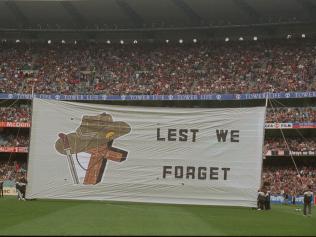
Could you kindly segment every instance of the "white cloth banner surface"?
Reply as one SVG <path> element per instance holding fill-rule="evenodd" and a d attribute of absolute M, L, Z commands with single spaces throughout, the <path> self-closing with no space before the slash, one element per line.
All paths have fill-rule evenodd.
<path fill-rule="evenodd" d="M 265 107 L 237 108 L 177 108 L 122 106 L 34 99 L 33 106 L 30 148 L 28 167 L 28 181 L 26 198 L 76 199 L 85 200 L 103 200 L 204 205 L 247 206 L 256 207 L 257 193 L 261 180 Z"/>

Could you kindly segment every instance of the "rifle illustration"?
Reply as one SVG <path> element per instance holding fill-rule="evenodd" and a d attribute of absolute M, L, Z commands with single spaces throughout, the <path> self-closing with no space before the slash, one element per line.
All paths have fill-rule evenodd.
<path fill-rule="evenodd" d="M 68 139 L 66 135 L 62 133 L 59 133 L 58 136 L 62 139 L 64 146 L 64 150 L 66 154 L 69 168 L 71 173 L 71 175 L 75 184 L 78 184 L 79 182 L 78 176 L 76 171 L 74 162 L 72 156 L 71 152 L 70 151 L 70 147 Z"/>

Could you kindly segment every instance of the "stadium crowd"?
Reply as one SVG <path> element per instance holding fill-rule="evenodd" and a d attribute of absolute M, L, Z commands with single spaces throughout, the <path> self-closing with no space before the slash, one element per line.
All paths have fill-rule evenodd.
<path fill-rule="evenodd" d="M 316 152 L 316 142 L 315 138 L 294 138 L 288 139 L 287 138 L 286 143 L 283 138 L 266 138 L 265 141 L 264 151 L 271 150 L 289 150 L 295 152 L 314 151 Z"/>
<path fill-rule="evenodd" d="M 27 170 L 26 166 L 26 162 L 20 161 L 1 161 L 0 159 L 0 180 L 9 180 L 14 181 L 18 174 L 25 174 Z"/>
<path fill-rule="evenodd" d="M 31 93 L 34 88 L 34 93 L 49 94 L 53 93 L 64 94 L 104 94 L 108 95 L 137 94 L 194 94 L 227 93 L 277 92 L 298 91 L 316 91 L 316 46 L 314 41 L 306 39 L 277 40 L 245 42 L 222 42 L 175 44 L 159 43 L 127 44 L 119 45 L 115 44 L 80 42 L 76 44 L 70 43 L 65 44 L 57 43 L 13 43 L 7 42 L 0 44 L 0 93 Z"/>
<path fill-rule="evenodd" d="M 19 135 L 19 136 L 12 134 L 0 134 L 0 147 L 27 147 L 29 144 L 29 136 L 23 135 Z"/>
<path fill-rule="evenodd" d="M 31 109 L 29 105 L 23 104 L 24 105 L 16 106 L 4 107 L 0 107 L 0 121 L 3 122 L 30 122 L 31 120 Z"/>
<path fill-rule="evenodd" d="M 309 122 L 316 122 L 316 107 L 277 107 L 275 108 L 269 108 L 267 109 L 266 118 L 266 122 L 269 123 L 280 122 L 278 123 L 296 122 L 300 123 Z"/>
<path fill-rule="evenodd" d="M 316 182 L 316 167 L 298 167 L 299 175 L 294 166 L 291 167 L 264 167 L 262 174 L 262 183 L 269 183 L 271 194 L 279 194 L 283 195 L 285 193 L 292 196 L 294 194 L 296 195 L 303 194 L 307 186 L 310 185 L 315 188 Z"/>

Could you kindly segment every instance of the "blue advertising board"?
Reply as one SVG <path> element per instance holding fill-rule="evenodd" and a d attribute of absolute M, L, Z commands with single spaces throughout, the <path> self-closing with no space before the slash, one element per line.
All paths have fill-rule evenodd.
<path fill-rule="evenodd" d="M 274 204 L 292 204 L 292 196 L 289 196 L 286 202 L 284 198 L 282 195 L 271 195 L 270 198 L 271 203 Z M 299 195 L 295 197 L 295 204 L 298 205 L 303 205 L 304 203 L 304 197 L 303 195 Z M 314 202 L 314 197 L 312 197 L 312 205 Z"/>
<path fill-rule="evenodd" d="M 0 93 L 0 99 L 25 99 L 30 100 L 34 97 L 43 99 L 66 100 L 92 100 L 96 101 L 99 100 L 104 101 L 108 100 L 125 101 L 137 101 L 141 100 L 158 101 L 176 101 L 180 100 L 193 101 L 202 101 L 211 100 L 215 101 L 236 100 L 244 100 L 271 99 L 279 99 L 302 98 L 316 98 L 316 91 L 312 92 L 291 92 L 269 93 L 271 92 L 263 93 L 235 94 L 216 94 L 194 95 L 75 95 L 45 94 L 13 94 L 8 94 Z"/>

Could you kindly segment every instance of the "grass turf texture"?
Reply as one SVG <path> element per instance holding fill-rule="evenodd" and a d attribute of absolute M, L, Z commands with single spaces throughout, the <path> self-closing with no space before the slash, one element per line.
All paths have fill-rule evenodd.
<path fill-rule="evenodd" d="M 25 201 L 19 201 L 14 197 L 0 198 L 0 235 L 116 235 L 237 235 L 284 235 L 288 236 L 307 235 L 316 235 L 316 215 L 314 206 L 312 211 L 313 217 L 304 217 L 302 211 L 297 212 L 293 206 L 272 205 L 272 211 L 257 211 L 250 208 L 209 206 L 177 205 L 136 203 L 96 201 L 41 200 Z"/>

